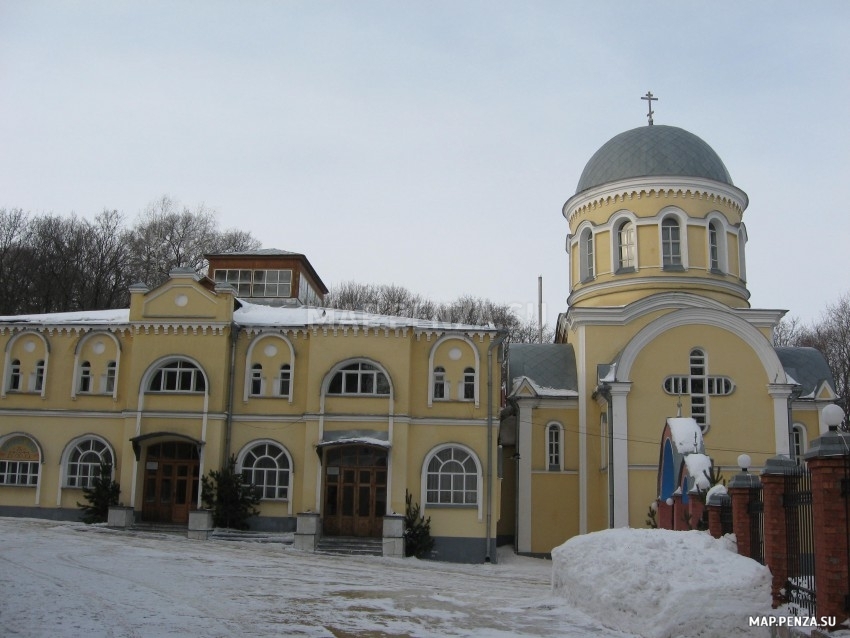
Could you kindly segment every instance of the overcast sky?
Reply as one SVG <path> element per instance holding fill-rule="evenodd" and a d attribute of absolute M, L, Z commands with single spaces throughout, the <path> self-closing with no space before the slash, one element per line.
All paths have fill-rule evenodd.
<path fill-rule="evenodd" d="M 498 2 L 494 1 L 362 2 L 49 2 L 0 0 L 0 207 L 91 217 L 106 208 L 122 210 L 130 223 L 154 199 L 167 194 L 190 208 L 202 203 L 216 211 L 222 226 L 246 228 L 267 246 L 305 253 L 328 286 L 345 281 L 399 284 L 439 301 L 470 293 L 533 311 L 541 274 L 549 324 L 567 305 L 564 202 L 573 194 L 584 164 L 603 143 L 622 131 L 646 124 L 645 92 L 656 94 L 655 123 L 683 127 L 704 139 L 723 158 L 735 184 L 748 194 L 748 282 L 753 308 L 783 308 L 808 321 L 850 288 L 847 266 L 850 222 L 846 189 L 850 175 L 850 4 L 846 2 Z"/>

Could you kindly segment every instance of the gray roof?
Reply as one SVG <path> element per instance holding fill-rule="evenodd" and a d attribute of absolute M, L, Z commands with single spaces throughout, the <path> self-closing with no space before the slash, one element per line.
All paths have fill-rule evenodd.
<path fill-rule="evenodd" d="M 809 347 L 776 347 L 775 350 L 786 373 L 792 377 L 801 387 L 800 397 L 808 397 L 819 388 L 822 382 L 827 381 L 834 392 L 835 386 L 833 376 L 825 358 L 819 350 Z"/>
<path fill-rule="evenodd" d="M 614 137 L 604 144 L 588 161 L 578 183 L 576 194 L 606 183 L 632 178 L 652 176 L 665 176 L 705 178 L 732 185 L 731 176 L 720 158 L 708 144 L 695 135 L 680 128 L 662 125 L 652 125 L 629 130 Z"/>
<path fill-rule="evenodd" d="M 509 359 L 508 374 L 510 385 L 516 379 L 524 376 L 529 378 L 540 387 L 578 391 L 577 381 L 576 362 L 574 350 L 572 344 L 510 344 L 508 355 Z"/>
<path fill-rule="evenodd" d="M 245 251 L 233 251 L 221 253 L 208 253 L 213 256 L 278 256 L 299 255 L 301 254 L 276 248 L 262 248 L 258 249 Z"/>

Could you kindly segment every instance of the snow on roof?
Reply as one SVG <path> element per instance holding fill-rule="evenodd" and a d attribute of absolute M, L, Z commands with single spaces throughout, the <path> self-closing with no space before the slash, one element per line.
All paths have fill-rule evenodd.
<path fill-rule="evenodd" d="M 521 376 L 514 379 L 511 394 L 513 395 L 523 383 L 527 383 L 534 391 L 538 396 L 549 397 L 575 397 L 579 395 L 575 390 L 569 389 L 554 388 L 542 386 L 537 384 L 529 376 Z"/>
<path fill-rule="evenodd" d="M 708 477 L 712 464 L 710 457 L 704 454 L 698 453 L 692 453 L 686 455 L 684 459 L 690 476 L 694 478 L 694 487 L 701 491 L 706 491 L 712 486 Z"/>
<path fill-rule="evenodd" d="M 243 326 L 315 327 L 328 326 L 352 326 L 397 329 L 408 328 L 427 330 L 441 330 L 496 331 L 496 327 L 454 323 L 395 316 L 381 315 L 358 311 L 306 306 L 277 307 L 251 303 L 240 299 L 241 308 L 234 311 L 233 320 Z M 0 316 L 0 323 L 7 324 L 59 325 L 89 324 L 114 325 L 130 323 L 129 309 L 113 309 L 56 313 L 4 316 Z M 177 322 L 183 318 L 173 317 Z"/>
<path fill-rule="evenodd" d="M 290 326 L 294 327 L 349 326 L 386 328 L 395 329 L 399 328 L 430 329 L 442 330 L 446 329 L 463 330 L 497 330 L 492 326 L 480 326 L 468 324 L 460 324 L 413 318 L 375 314 L 359 311 L 307 306 L 285 307 L 277 307 L 255 304 L 239 299 L 241 307 L 234 312 L 234 321 L 244 326 Z"/>
<path fill-rule="evenodd" d="M 688 417 L 667 418 L 667 423 L 670 427 L 671 437 L 676 447 L 677 451 L 681 454 L 702 453 L 704 448 L 702 432 L 695 419 Z"/>
<path fill-rule="evenodd" d="M 113 309 L 111 310 L 98 310 L 54 313 L 7 316 L 0 316 L 0 323 L 11 324 L 37 324 L 50 325 L 73 324 L 125 324 L 129 322 L 129 309 Z"/>

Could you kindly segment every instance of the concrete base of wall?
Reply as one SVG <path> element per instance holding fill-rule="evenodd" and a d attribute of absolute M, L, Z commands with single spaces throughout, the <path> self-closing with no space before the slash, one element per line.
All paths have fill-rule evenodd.
<path fill-rule="evenodd" d="M 264 532 L 269 533 L 281 533 L 294 532 L 296 529 L 297 518 L 295 516 L 291 517 L 252 517 L 247 521 L 249 526 L 250 531 Z"/>
<path fill-rule="evenodd" d="M 34 518 L 59 521 L 80 521 L 82 513 L 80 509 L 64 508 L 48 508 L 36 507 L 14 506 L 4 506 L 0 505 L 0 516 L 7 517 Z"/>
<path fill-rule="evenodd" d="M 427 558 L 433 560 L 462 563 L 482 563 L 486 562 L 487 555 L 485 539 L 477 538 L 451 537 L 434 537 L 435 543 L 434 548 Z M 490 555 L 490 562 L 494 563 L 498 562 L 496 547 L 496 538 L 491 540 Z"/>

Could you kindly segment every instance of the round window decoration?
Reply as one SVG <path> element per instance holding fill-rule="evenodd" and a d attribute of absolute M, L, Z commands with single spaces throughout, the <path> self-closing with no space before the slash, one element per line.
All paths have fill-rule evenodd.
<path fill-rule="evenodd" d="M 449 351 L 448 355 L 451 360 L 456 361 L 460 359 L 462 355 L 462 353 L 460 349 L 456 347 L 454 347 Z"/>
<path fill-rule="evenodd" d="M 36 345 L 35 341 L 29 340 L 24 343 L 24 350 L 29 353 L 31 353 L 35 350 L 36 346 Z"/>
<path fill-rule="evenodd" d="M 274 357 L 278 352 L 278 351 L 277 347 L 271 344 L 267 345 L 266 345 L 263 351 L 266 356 L 269 357 Z"/>
<path fill-rule="evenodd" d="M 105 345 L 102 341 L 98 341 L 94 344 L 93 349 L 94 353 L 99 355 L 103 353 L 105 350 Z"/>
<path fill-rule="evenodd" d="M 175 299 L 175 304 L 179 307 L 185 307 L 188 303 L 189 300 L 187 295 L 183 294 L 178 294 Z"/>

